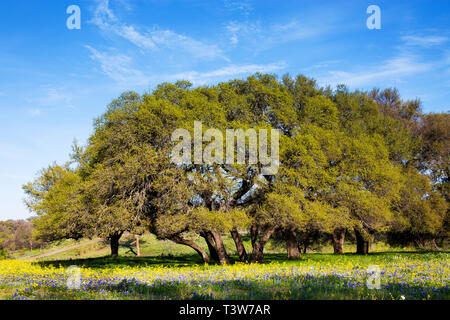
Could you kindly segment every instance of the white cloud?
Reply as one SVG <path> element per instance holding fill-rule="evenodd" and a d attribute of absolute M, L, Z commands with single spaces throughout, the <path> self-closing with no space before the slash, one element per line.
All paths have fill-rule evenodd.
<path fill-rule="evenodd" d="M 326 32 L 331 28 L 331 24 L 329 25 L 320 24 L 312 22 L 311 23 L 301 22 L 297 20 L 293 20 L 283 24 L 265 24 L 258 21 L 253 22 L 247 21 L 231 21 L 225 26 L 225 30 L 229 37 L 229 41 L 231 45 L 236 45 L 238 42 L 245 46 L 249 46 L 254 47 L 257 51 L 271 48 L 280 44 L 298 41 L 316 37 Z"/>
<path fill-rule="evenodd" d="M 27 112 L 28 115 L 31 116 L 39 116 L 41 113 L 42 112 L 41 109 L 33 108 L 34 109 L 29 109 Z"/>
<path fill-rule="evenodd" d="M 323 34 L 332 28 L 331 23 L 327 24 L 319 23 L 312 21 L 307 23 L 305 22 L 301 22 L 297 20 L 294 20 L 290 22 L 285 24 L 277 24 L 271 25 L 267 33 L 268 35 L 266 40 L 273 46 L 280 43 L 284 43 L 298 41 L 316 37 Z"/>
<path fill-rule="evenodd" d="M 227 9 L 235 11 L 239 11 L 247 15 L 253 10 L 253 7 L 246 1 L 228 0 L 224 0 L 224 5 Z"/>
<path fill-rule="evenodd" d="M 39 116 L 43 111 L 47 109 L 63 107 L 67 108 L 73 108 L 73 103 L 74 95 L 69 91 L 66 88 L 60 87 L 41 86 L 37 93 L 24 97 L 24 99 L 30 106 L 26 113 L 30 116 Z"/>
<path fill-rule="evenodd" d="M 230 21 L 225 27 L 226 31 L 229 35 L 229 40 L 231 45 L 237 45 L 241 37 L 248 37 L 250 36 L 255 37 L 261 33 L 261 28 L 259 23 L 241 22 L 234 21 Z"/>
<path fill-rule="evenodd" d="M 136 63 L 128 54 L 112 51 L 102 51 L 88 45 L 84 46 L 91 52 L 90 58 L 100 63 L 100 67 L 103 73 L 118 83 L 130 86 L 136 85 L 140 86 L 163 81 L 173 81 L 183 79 L 189 80 L 196 84 L 201 85 L 208 81 L 258 72 L 273 72 L 285 68 L 285 62 L 265 64 L 253 64 L 241 65 L 231 64 L 216 44 L 207 44 L 187 36 L 179 34 L 171 30 L 148 29 L 144 31 L 138 26 L 125 24 L 118 18 L 109 5 L 109 0 L 100 0 L 95 9 L 92 22 L 102 30 L 121 37 L 129 41 L 141 49 L 164 54 L 170 49 L 169 55 L 172 59 L 173 53 L 186 56 L 186 52 L 194 57 L 207 59 L 220 58 L 227 61 L 230 65 L 215 70 L 203 72 L 199 71 L 186 71 L 169 74 L 156 74 L 150 70 L 136 67 Z M 239 42 L 239 35 L 244 34 L 250 36 L 260 32 L 260 26 L 256 23 L 231 23 L 226 26 L 231 35 L 230 42 L 235 44 Z M 233 1 L 226 4 L 231 10 L 246 10 L 250 8 L 246 4 Z"/>
<path fill-rule="evenodd" d="M 126 55 L 118 54 L 111 54 L 99 51 L 90 46 L 86 45 L 85 47 L 91 52 L 91 59 L 99 62 L 102 70 L 108 77 L 114 80 L 119 83 L 126 83 L 130 85 L 144 85 L 149 84 L 150 78 L 145 75 L 140 71 L 132 67 L 132 59 Z"/>
<path fill-rule="evenodd" d="M 297 29 L 299 26 L 299 22 L 294 20 L 288 23 L 282 24 L 276 24 L 272 25 L 271 29 L 277 32 L 289 31 L 290 30 Z"/>
<path fill-rule="evenodd" d="M 135 30 L 136 29 L 132 26 L 123 26 L 121 27 L 116 29 L 116 33 L 124 38 L 128 40 L 137 46 L 144 49 L 157 49 L 157 47 L 151 36 L 146 36 L 142 34 Z"/>
<path fill-rule="evenodd" d="M 281 70 L 287 67 L 286 62 L 279 62 L 263 65 L 259 64 L 239 65 L 231 65 L 215 70 L 203 73 L 194 71 L 186 72 L 173 75 L 169 77 L 173 80 L 185 79 L 193 82 L 197 84 L 202 84 L 206 83 L 211 80 L 215 79 L 226 78 L 247 74 L 252 74 L 258 72 L 265 73 L 269 73 Z"/>
<path fill-rule="evenodd" d="M 339 60 L 325 60 L 327 61 L 322 61 L 316 64 L 315 64 L 308 69 L 314 69 L 329 68 L 331 65 L 335 65 L 341 61 Z"/>
<path fill-rule="evenodd" d="M 91 21 L 102 30 L 106 32 L 115 34 L 129 41 L 140 48 L 154 51 L 167 49 L 171 50 L 175 50 L 187 53 L 197 58 L 208 59 L 215 59 L 219 58 L 228 61 L 227 58 L 219 47 L 213 44 L 207 44 L 187 36 L 179 34 L 171 30 L 157 29 L 141 31 L 139 27 L 122 23 L 109 7 L 109 0 L 101 0 L 94 12 L 94 17 Z"/>
<path fill-rule="evenodd" d="M 418 62 L 413 56 L 400 56 L 381 63 L 375 66 L 371 66 L 362 71 L 359 70 L 350 72 L 341 70 L 337 71 L 329 71 L 325 77 L 318 77 L 324 85 L 330 85 L 345 84 L 351 87 L 355 87 L 367 85 L 374 85 L 380 81 L 399 81 L 403 78 L 410 75 L 430 70 L 432 66 L 431 64 Z"/>
<path fill-rule="evenodd" d="M 44 91 L 44 95 L 36 99 L 36 101 L 39 105 L 46 106 L 52 106 L 56 104 L 57 103 L 69 103 L 71 99 L 71 95 L 61 89 L 57 88 L 49 88 L 45 90 Z"/>
<path fill-rule="evenodd" d="M 418 46 L 427 48 L 433 46 L 440 45 L 448 41 L 449 39 L 448 37 L 442 36 L 414 36 L 410 35 L 412 36 L 404 36 L 400 38 L 405 42 L 406 45 L 411 46 Z"/>
<path fill-rule="evenodd" d="M 189 71 L 173 74 L 160 74 L 156 75 L 148 74 L 136 69 L 132 65 L 132 59 L 127 56 L 119 54 L 112 54 L 98 51 L 90 46 L 85 47 L 90 50 L 92 59 L 100 63 L 102 71 L 110 78 L 121 84 L 134 85 L 148 85 L 157 81 L 166 81 L 189 80 L 198 85 L 202 85 L 211 80 L 237 76 L 245 74 L 251 74 L 256 72 L 267 73 L 274 72 L 286 68 L 286 62 L 281 62 L 266 64 L 230 65 L 211 71 L 203 72 L 193 71 Z"/>

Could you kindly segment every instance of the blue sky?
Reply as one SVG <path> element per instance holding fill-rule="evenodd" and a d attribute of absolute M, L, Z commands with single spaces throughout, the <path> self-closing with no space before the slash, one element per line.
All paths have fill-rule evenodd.
<path fill-rule="evenodd" d="M 0 219 L 25 218 L 31 216 L 23 204 L 22 184 L 35 178 L 37 171 L 55 161 L 62 163 L 68 160 L 73 139 L 84 143 L 92 130 L 93 118 L 100 115 L 111 100 L 127 89 L 141 93 L 153 89 L 160 82 L 187 79 L 199 86 L 235 78 L 243 78 L 255 72 L 302 74 L 315 78 L 320 85 L 346 84 L 352 89 L 368 90 L 374 87 L 397 87 L 404 98 L 421 98 L 425 112 L 441 112 L 450 110 L 450 0 L 436 1 L 330 1 L 312 0 L 281 1 L 193 0 L 187 1 L 101 0 L 97 1 L 57 0 L 2 0 L 0 6 Z M 66 26 L 68 5 L 78 5 L 81 10 L 81 30 L 69 30 Z M 369 30 L 366 25 L 368 5 L 378 5 L 381 10 L 381 30 Z"/>

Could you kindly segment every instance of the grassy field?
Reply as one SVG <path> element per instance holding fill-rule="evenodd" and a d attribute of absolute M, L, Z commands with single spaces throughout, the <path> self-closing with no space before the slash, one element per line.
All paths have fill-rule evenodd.
<path fill-rule="evenodd" d="M 120 252 L 121 258 L 108 258 L 108 244 L 101 242 L 85 246 L 36 261 L 21 259 L 0 260 L 0 299 L 7 299 L 390 299 L 449 299 L 450 265 L 450 254 L 446 252 L 436 253 L 397 251 L 387 248 L 382 243 L 374 245 L 372 254 L 364 256 L 347 253 L 341 256 L 329 254 L 331 248 L 327 247 L 321 252 L 303 254 L 301 259 L 290 261 L 286 260 L 283 248 L 274 243 L 269 244 L 264 265 L 236 263 L 230 266 L 202 265 L 198 256 L 185 246 L 180 246 L 168 241 L 157 241 L 153 236 L 147 235 L 141 240 L 141 252 L 144 256 L 136 258 L 129 248 L 132 238 L 124 238 Z M 377 265 L 380 272 L 380 289 L 369 289 L 367 282 L 370 276 L 369 266 Z M 60 248 L 68 243 L 62 243 L 51 248 Z M 236 260 L 234 252 L 230 250 L 232 261 Z M 346 250 L 355 250 L 349 245 Z M 231 241 L 227 247 L 233 248 Z M 78 269 L 68 268 L 76 265 Z"/>
<path fill-rule="evenodd" d="M 187 246 L 179 245 L 169 240 L 161 241 L 156 239 L 154 235 L 150 234 L 145 234 L 140 238 L 141 256 L 150 257 L 159 256 L 163 258 L 168 258 L 186 255 L 194 255 L 195 251 Z M 102 257 L 107 256 L 110 252 L 109 242 L 105 241 L 70 250 L 37 260 L 43 261 L 54 260 L 78 259 Z M 53 243 L 51 245 L 41 249 L 27 250 L 23 250 L 13 253 L 12 258 L 31 258 L 49 252 L 78 244 L 86 243 L 90 239 L 82 239 L 77 241 L 73 240 L 65 240 Z M 119 255 L 126 257 L 134 257 L 136 249 L 134 245 L 130 245 L 136 239 L 130 235 L 124 235 L 121 240 L 119 250 Z M 270 240 L 265 248 L 265 252 L 271 254 L 281 254 L 285 252 L 284 244 Z M 398 251 L 398 248 L 391 248 L 382 242 L 375 242 L 372 247 L 372 252 L 389 252 Z M 225 236 L 223 239 L 229 254 L 234 255 L 236 254 L 234 242 L 231 237 Z M 345 254 L 355 252 L 356 246 L 350 243 L 346 243 L 344 250 Z M 333 253 L 332 245 L 321 247 L 320 251 L 314 251 L 314 253 Z M 249 237 L 243 237 L 244 245 L 249 253 L 251 251 L 251 243 Z M 201 239 L 197 239 L 197 243 L 207 251 L 206 243 Z M 411 249 L 404 248 L 400 251 L 410 251 Z M 133 251 L 129 250 L 131 246 Z"/>

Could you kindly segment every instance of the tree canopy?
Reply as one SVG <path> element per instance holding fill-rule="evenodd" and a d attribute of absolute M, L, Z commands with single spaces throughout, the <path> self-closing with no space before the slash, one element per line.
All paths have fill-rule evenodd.
<path fill-rule="evenodd" d="M 42 171 L 36 180 L 24 186 L 29 208 L 37 214 L 35 224 L 40 237 L 49 240 L 97 235 L 110 239 L 112 254 L 117 255 L 118 241 L 125 231 L 139 234 L 148 229 L 160 239 L 168 239 L 191 247 L 207 262 L 214 260 L 222 264 L 230 263 L 222 235 L 229 233 L 235 243 L 240 261 L 263 261 L 264 247 L 270 237 L 280 233 L 286 239 L 288 256 L 294 258 L 299 256 L 298 237 L 300 233 L 319 232 L 332 235 L 336 253 L 341 253 L 344 233 L 355 233 L 359 253 L 366 253 L 374 233 L 391 231 L 397 234 L 407 234 L 413 241 L 448 236 L 449 119 L 447 114 L 422 114 L 419 100 L 403 101 L 396 89 L 375 89 L 370 92 L 350 91 L 342 84 L 335 89 L 319 88 L 314 80 L 301 76 L 293 78 L 286 74 L 280 81 L 275 75 L 255 74 L 244 80 L 234 80 L 209 86 L 194 87 L 187 81 L 160 84 L 151 92 L 140 95 L 134 92 L 126 92 L 111 102 L 104 114 L 95 120 L 94 131 L 84 147 L 75 146 L 71 164 L 63 166 L 53 165 Z M 250 163 L 251 153 L 245 146 L 252 143 L 251 129 L 279 133 L 279 154 L 277 174 L 268 174 L 260 163 Z M 216 162 L 173 161 L 175 145 L 179 142 L 171 136 L 178 128 L 193 138 L 197 133 L 196 123 L 202 123 L 200 152 L 209 153 Z M 229 144 L 224 138 L 230 130 L 242 130 L 246 161 L 236 162 L 225 161 L 230 154 L 220 153 L 213 146 L 223 146 L 228 152 Z M 244 233 L 249 233 L 252 243 L 252 253 L 247 253 L 241 239 Z M 190 141 L 185 148 L 193 157 L 199 150 Z M 197 238 L 203 238 L 209 249 L 206 253 L 198 243 Z M 237 158 L 239 143 L 237 138 L 231 154 Z M 255 140 L 261 154 L 261 140 Z"/>

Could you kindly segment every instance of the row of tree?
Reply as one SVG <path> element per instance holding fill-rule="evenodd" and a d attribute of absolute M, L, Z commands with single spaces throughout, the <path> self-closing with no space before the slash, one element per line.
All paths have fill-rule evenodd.
<path fill-rule="evenodd" d="M 447 238 L 449 234 L 449 113 L 423 114 L 419 100 L 403 101 L 395 89 L 350 92 L 343 84 L 335 88 L 319 88 L 314 80 L 301 76 L 293 78 L 286 74 L 280 81 L 274 75 L 256 74 L 244 80 L 234 80 L 211 86 L 193 87 L 190 82 L 163 83 L 151 92 L 140 95 L 134 92 L 126 92 L 112 102 L 105 113 L 95 121 L 93 133 L 84 147 L 74 144 L 71 162 L 63 166 L 54 164 L 42 170 L 36 180 L 24 186 L 28 207 L 38 215 L 34 222 L 40 238 L 48 241 L 65 238 L 100 236 L 110 239 L 112 256 L 118 254 L 119 239 L 125 231 L 138 234 L 148 230 L 158 237 L 191 247 L 207 262 L 230 263 L 223 239 L 224 234 L 231 234 L 241 261 L 263 262 L 264 246 L 271 237 L 284 238 L 289 259 L 300 256 L 299 243 L 315 234 L 329 234 L 332 238 L 335 253 L 342 253 L 345 234 L 350 232 L 356 239 L 358 253 L 368 253 L 370 242 L 376 232 L 388 232 L 395 243 L 423 243 Z M 262 175 L 261 165 L 217 163 L 212 164 L 172 163 L 174 141 L 170 138 L 175 129 L 183 128 L 193 132 L 194 121 L 201 121 L 204 129 L 278 129 L 280 133 L 279 169 L 276 175 Z M 247 253 L 242 240 L 243 234 L 250 234 L 252 250 Z M 195 240 L 202 237 L 207 244 L 207 252 Z"/>
<path fill-rule="evenodd" d="M 22 220 L 9 220 L 5 221 L 0 221 L 0 257 L 6 256 L 8 252 L 23 249 L 29 249 L 31 250 L 40 246 L 43 245 L 43 241 L 37 241 L 33 235 L 34 227 L 32 221 Z"/>

